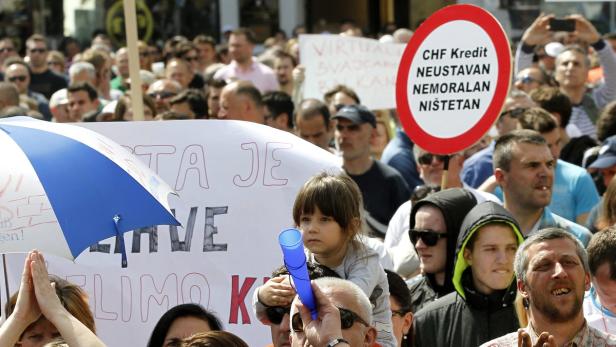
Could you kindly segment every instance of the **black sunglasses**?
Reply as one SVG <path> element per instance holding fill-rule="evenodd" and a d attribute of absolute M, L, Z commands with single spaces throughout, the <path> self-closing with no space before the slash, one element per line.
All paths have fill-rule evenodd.
<path fill-rule="evenodd" d="M 410 229 L 409 234 L 412 244 L 415 245 L 420 238 L 426 246 L 435 246 L 440 238 L 447 238 L 447 234 L 439 233 L 435 231 L 427 229 L 419 230 L 421 229 Z"/>
<path fill-rule="evenodd" d="M 155 99 L 159 98 L 164 99 L 176 96 L 177 94 L 172 92 L 164 91 L 160 92 L 158 92 L 150 93 L 147 95 L 153 99 Z"/>
<path fill-rule="evenodd" d="M 7 79 L 11 82 L 19 81 L 22 82 L 26 81 L 27 77 L 27 76 L 22 75 L 20 76 L 16 76 L 10 77 Z"/>
<path fill-rule="evenodd" d="M 370 325 L 358 315 L 352 311 L 343 308 L 337 307 L 340 313 L 341 325 L 341 329 L 345 330 L 351 328 L 356 321 L 362 324 L 367 327 Z M 291 320 L 291 326 L 294 332 L 302 332 L 304 327 L 299 313 L 295 313 Z"/>
<path fill-rule="evenodd" d="M 435 155 L 431 153 L 426 152 L 418 156 L 417 160 L 419 164 L 426 165 L 430 165 L 432 162 L 434 157 L 435 158 L 439 161 L 443 162 L 447 156 L 445 155 Z"/>
<path fill-rule="evenodd" d="M 266 315 L 269 321 L 273 324 L 280 324 L 285 314 L 290 314 L 290 306 L 288 307 L 275 306 L 271 306 L 266 308 Z"/>
<path fill-rule="evenodd" d="M 502 116 L 508 115 L 513 118 L 518 118 L 524 114 L 524 112 L 528 109 L 524 108 L 513 108 L 515 109 L 508 110 L 501 113 L 499 117 L 504 117 Z"/>

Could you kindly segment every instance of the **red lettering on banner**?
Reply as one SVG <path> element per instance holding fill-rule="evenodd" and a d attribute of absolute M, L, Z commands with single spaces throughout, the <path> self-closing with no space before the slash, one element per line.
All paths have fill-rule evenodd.
<path fill-rule="evenodd" d="M 247 277 L 239 290 L 239 275 L 232 275 L 232 286 L 230 310 L 229 324 L 238 324 L 238 309 L 241 310 L 242 316 L 242 324 L 249 324 L 251 323 L 245 303 L 246 296 L 252 287 L 255 282 L 257 278 L 253 277 Z"/>

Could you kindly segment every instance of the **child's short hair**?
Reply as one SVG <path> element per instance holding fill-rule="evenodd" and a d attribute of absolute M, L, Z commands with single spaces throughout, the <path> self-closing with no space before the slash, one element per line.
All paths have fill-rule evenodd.
<path fill-rule="evenodd" d="M 337 175 L 324 172 L 312 177 L 304 184 L 297 196 L 293 208 L 293 217 L 295 224 L 299 226 L 302 214 L 313 214 L 316 206 L 323 215 L 334 219 L 348 235 L 349 240 L 356 236 L 361 228 L 361 210 L 363 205 L 361 193 L 356 183 L 347 175 L 343 173 Z"/>

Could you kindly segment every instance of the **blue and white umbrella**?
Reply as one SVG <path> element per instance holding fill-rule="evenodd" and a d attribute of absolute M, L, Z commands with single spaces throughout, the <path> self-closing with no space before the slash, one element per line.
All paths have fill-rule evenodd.
<path fill-rule="evenodd" d="M 0 120 L 0 252 L 25 252 L 35 249 L 72 259 L 78 256 L 83 250 L 99 241 L 137 228 L 155 225 L 180 225 L 169 209 L 167 197 L 174 191 L 152 171 L 120 145 L 93 131 L 78 126 L 45 122 L 26 117 L 15 117 Z M 123 250 L 123 266 L 126 266 L 126 256 Z"/>

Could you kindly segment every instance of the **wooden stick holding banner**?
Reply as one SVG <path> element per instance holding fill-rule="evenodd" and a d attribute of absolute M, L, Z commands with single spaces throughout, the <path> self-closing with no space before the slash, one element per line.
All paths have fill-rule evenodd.
<path fill-rule="evenodd" d="M 441 190 L 445 190 L 447 187 L 448 181 L 448 177 L 449 161 L 450 157 L 451 156 L 448 155 L 444 156 L 443 164 L 444 166 L 442 174 L 441 183 Z"/>
<path fill-rule="evenodd" d="M 140 121 L 144 120 L 143 109 L 143 102 L 142 83 L 140 77 L 139 53 L 137 45 L 138 36 L 137 31 L 136 11 L 135 0 L 123 0 L 126 36 L 127 46 L 129 54 L 129 75 L 131 82 L 130 94 L 132 111 L 133 115 L 133 120 Z"/>

